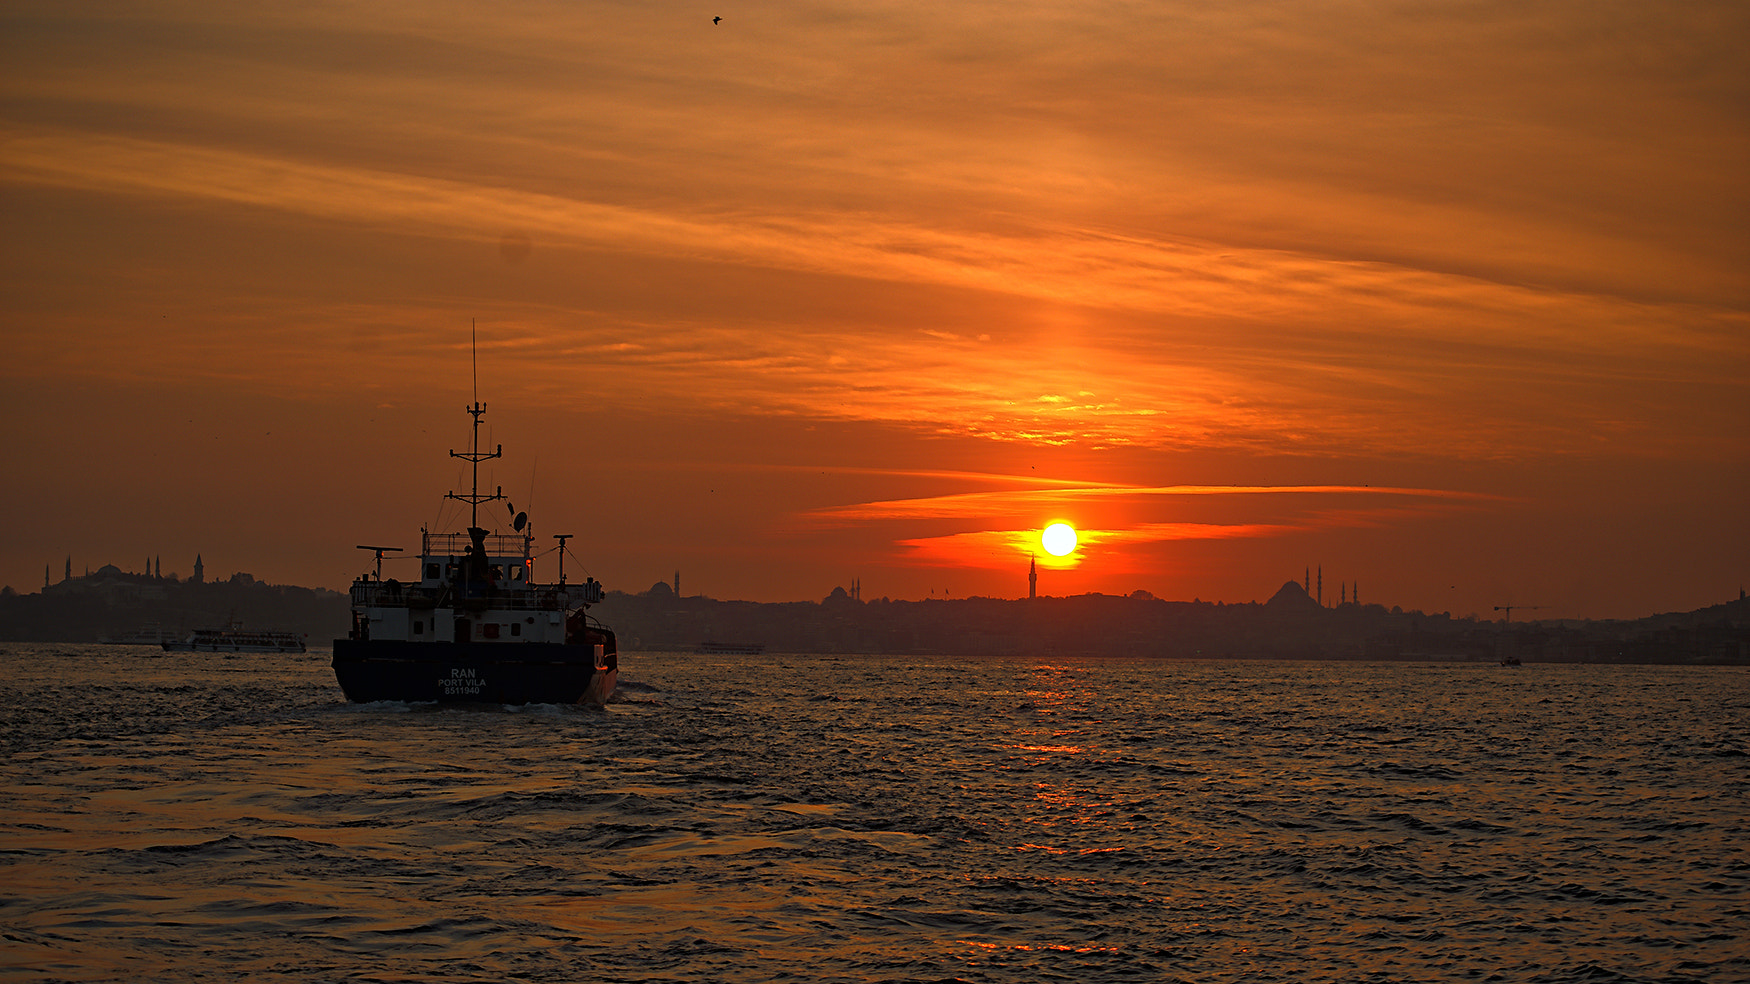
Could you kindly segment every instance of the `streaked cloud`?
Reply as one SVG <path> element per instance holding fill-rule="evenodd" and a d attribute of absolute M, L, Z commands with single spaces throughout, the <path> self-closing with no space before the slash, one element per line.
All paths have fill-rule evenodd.
<path fill-rule="evenodd" d="M 902 530 L 947 523 L 949 531 L 927 536 L 901 536 L 895 540 L 906 561 L 950 568 L 1013 570 L 1018 558 L 1030 558 L 1043 568 L 1074 570 L 1089 557 L 1146 545 L 1183 541 L 1281 537 L 1315 531 L 1402 524 L 1500 503 L 1500 496 L 1439 489 L 1327 485 L 1323 486 L 1198 486 L 1002 489 L 862 503 L 813 509 L 807 518 L 830 526 L 867 525 Z M 1041 549 L 1040 536 L 1045 525 L 1069 519 L 1078 532 L 1078 549 L 1061 558 Z M 1183 511 L 1177 503 L 1188 499 L 1226 499 L 1223 521 L 1159 518 Z M 1247 505 L 1265 498 L 1292 501 Z M 1018 528 L 1008 525 L 1030 517 L 1031 524 Z M 1130 570 L 1129 565 L 1107 563 L 1108 569 Z M 1365 505 L 1344 504 L 1354 500 L 1367 500 Z"/>
<path fill-rule="evenodd" d="M 1270 495 L 1328 496 L 1368 496 L 1398 498 L 1482 501 L 1500 498 L 1490 494 L 1449 490 L 1359 486 L 1173 486 L 1153 487 L 1111 486 L 1103 487 L 1068 487 L 1031 490 L 994 490 L 835 506 L 812 510 L 809 515 L 827 521 L 861 521 L 899 519 L 984 517 L 1026 510 L 1047 512 L 1080 504 L 1109 503 L 1120 500 L 1144 501 L 1186 496 L 1247 496 Z"/>
<path fill-rule="evenodd" d="M 576 308 L 505 312 L 538 336 L 554 368 L 612 367 L 641 391 L 697 400 L 699 374 L 732 375 L 735 392 L 775 411 L 936 427 L 1007 441 L 1157 446 L 1267 446 L 1283 440 L 1373 452 L 1401 451 L 1443 440 L 1454 454 L 1547 453 L 1568 447 L 1603 422 L 1590 410 L 1600 391 L 1649 373 L 1677 384 L 1706 377 L 1719 360 L 1750 362 L 1742 312 L 1653 306 L 1625 299 L 1557 292 L 1374 263 L 1103 235 L 1072 228 L 1039 226 L 1005 235 L 902 224 L 891 218 L 856 214 L 724 216 L 635 207 L 440 179 L 124 138 L 41 131 L 7 135 L 4 172 L 16 182 L 284 211 L 394 235 L 422 235 L 496 246 L 508 227 L 549 249 L 607 249 L 861 281 L 871 293 L 887 283 L 1007 297 L 996 309 L 1043 302 L 1074 320 L 1063 341 L 1046 324 L 993 329 L 974 338 L 928 326 L 758 324 L 729 313 L 719 319 L 619 320 Z M 1577 395 L 1531 427 L 1501 428 L 1519 408 L 1476 401 L 1450 382 L 1483 374 Z M 1210 346 L 1209 324 L 1219 320 L 1248 337 L 1247 347 Z M 1456 377 L 1455 354 L 1477 364 Z M 1406 326 L 1396 338 L 1379 335 L 1380 325 Z M 1395 417 L 1388 425 L 1375 405 L 1390 403 Z M 1472 431 L 1454 423 L 1454 414 L 1478 421 Z"/>

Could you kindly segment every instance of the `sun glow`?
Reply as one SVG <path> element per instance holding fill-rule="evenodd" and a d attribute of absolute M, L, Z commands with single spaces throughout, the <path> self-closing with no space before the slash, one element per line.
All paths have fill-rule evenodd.
<path fill-rule="evenodd" d="M 1063 557 L 1073 552 L 1077 544 L 1077 533 L 1069 524 L 1059 522 L 1047 526 L 1041 536 L 1041 544 L 1046 552 L 1057 557 Z"/>

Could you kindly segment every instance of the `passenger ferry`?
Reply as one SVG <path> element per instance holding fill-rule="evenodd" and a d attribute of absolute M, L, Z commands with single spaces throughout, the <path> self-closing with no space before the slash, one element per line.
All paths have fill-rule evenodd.
<path fill-rule="evenodd" d="M 164 628 L 158 622 L 147 622 L 132 632 L 124 635 L 104 636 L 99 638 L 99 643 L 113 645 L 143 645 L 155 647 L 162 647 L 164 643 L 180 641 L 178 631 Z"/>
<path fill-rule="evenodd" d="M 248 631 L 235 624 L 225 629 L 196 629 L 183 639 L 162 641 L 161 648 L 166 651 L 217 652 L 299 653 L 307 652 L 305 636 L 297 633 L 274 631 Z"/>

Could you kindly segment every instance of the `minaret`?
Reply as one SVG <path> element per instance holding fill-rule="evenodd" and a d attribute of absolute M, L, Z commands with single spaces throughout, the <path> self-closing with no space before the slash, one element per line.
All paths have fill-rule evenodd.
<path fill-rule="evenodd" d="M 1317 591 L 1317 601 L 1320 607 L 1323 607 L 1322 598 L 1322 563 L 1318 568 Z"/>
<path fill-rule="evenodd" d="M 1029 599 L 1035 599 L 1037 596 L 1036 592 L 1037 584 L 1036 557 L 1030 557 L 1029 576 Z"/>
<path fill-rule="evenodd" d="M 69 555 L 66 561 L 64 576 L 64 580 L 71 580 L 72 576 L 71 560 Z"/>
<path fill-rule="evenodd" d="M 678 568 L 674 575 L 674 594 L 677 599 L 681 598 L 680 591 L 680 574 Z"/>
<path fill-rule="evenodd" d="M 1346 605 L 1348 600 L 1347 597 L 1347 582 L 1342 582 L 1340 585 L 1340 605 Z"/>
<path fill-rule="evenodd" d="M 201 556 L 198 552 L 194 566 L 192 579 L 194 583 L 204 583 L 204 568 Z"/>
<path fill-rule="evenodd" d="M 1311 597 L 1311 569 L 1309 565 L 1305 570 L 1304 577 L 1303 589 L 1308 596 Z"/>

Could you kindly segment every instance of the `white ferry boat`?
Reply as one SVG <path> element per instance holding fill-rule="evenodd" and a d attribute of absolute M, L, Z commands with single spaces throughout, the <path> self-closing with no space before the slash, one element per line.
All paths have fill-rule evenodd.
<path fill-rule="evenodd" d="M 444 496 L 470 504 L 470 522 L 465 532 L 422 531 L 418 579 L 407 583 L 381 577 L 382 556 L 401 548 L 360 546 L 376 552 L 377 570 L 356 580 L 351 587 L 352 627 L 347 638 L 333 640 L 333 664 L 339 686 L 350 701 L 444 701 L 512 704 L 545 703 L 604 705 L 616 687 L 618 662 L 615 634 L 585 613 L 589 605 L 603 600 L 602 585 L 590 577 L 580 584 L 567 584 L 563 571 L 566 534 L 558 535 L 558 581 L 542 583 L 534 576 L 535 540 L 526 513 L 513 513 L 511 533 L 492 532 L 480 526 L 479 505 L 505 499 L 503 492 L 479 493 L 479 462 L 503 456 L 502 445 L 490 452 L 480 452 L 479 431 L 485 405 L 477 401 L 466 410 L 473 418 L 472 449 L 449 454 L 473 463 L 473 490 Z"/>
<path fill-rule="evenodd" d="M 132 632 L 124 635 L 104 636 L 99 638 L 99 643 L 114 645 L 142 645 L 160 647 L 165 643 L 179 641 L 179 633 L 175 630 L 166 629 L 156 622 L 150 622 L 142 625 Z"/>
<path fill-rule="evenodd" d="M 166 651 L 219 652 L 302 653 L 307 651 L 305 636 L 297 633 L 273 631 L 250 631 L 234 625 L 224 629 L 196 629 L 183 639 L 162 641 L 161 648 Z"/>

